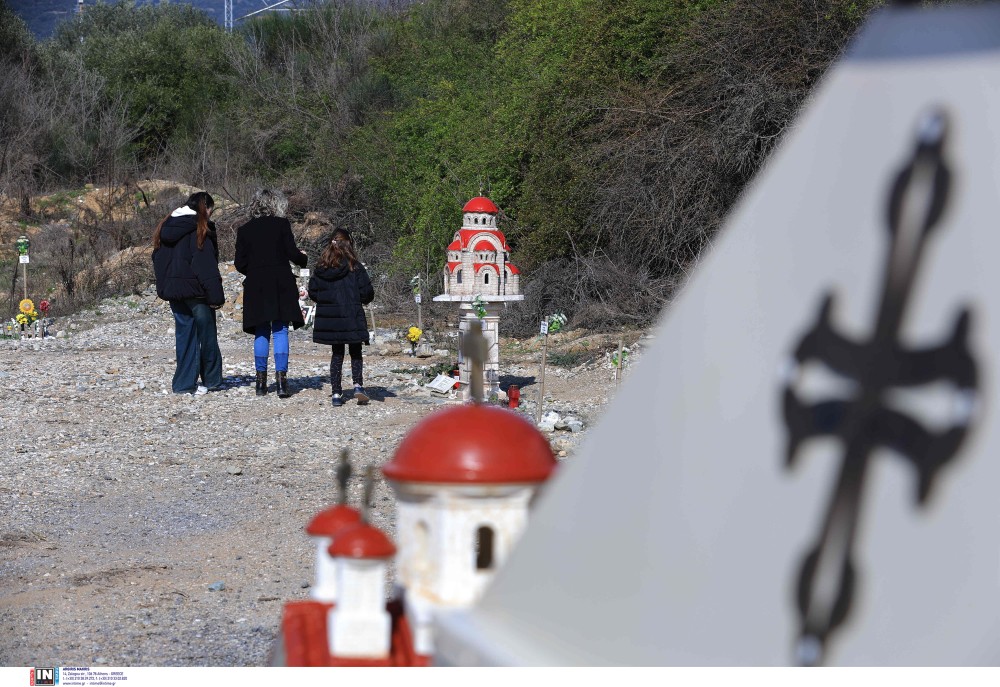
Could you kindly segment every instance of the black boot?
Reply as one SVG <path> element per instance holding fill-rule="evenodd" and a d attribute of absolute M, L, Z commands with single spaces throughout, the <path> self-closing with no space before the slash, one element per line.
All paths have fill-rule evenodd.
<path fill-rule="evenodd" d="M 277 396 L 280 398 L 287 398 L 291 396 L 287 382 L 287 372 L 281 371 L 276 371 L 276 380 Z"/>
<path fill-rule="evenodd" d="M 267 371 L 256 371 L 256 396 L 263 396 L 268 393 L 267 378 Z"/>

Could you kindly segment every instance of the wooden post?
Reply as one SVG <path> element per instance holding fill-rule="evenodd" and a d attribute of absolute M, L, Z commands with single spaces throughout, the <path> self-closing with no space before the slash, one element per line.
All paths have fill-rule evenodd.
<path fill-rule="evenodd" d="M 424 328 L 422 317 L 422 290 L 421 285 L 422 281 L 419 274 L 417 277 L 417 298 L 418 320 L 418 328 L 423 330 Z"/>
<path fill-rule="evenodd" d="M 541 422 L 542 410 L 544 396 L 545 374 L 546 365 L 548 332 L 547 323 L 543 323 L 543 340 L 539 380 L 539 384 L 538 405 L 536 411 L 536 424 Z"/>
<path fill-rule="evenodd" d="M 23 235 L 18 237 L 15 243 L 19 257 L 19 261 L 22 267 L 23 285 L 23 298 L 27 299 L 28 295 L 27 280 L 27 265 L 30 248 L 30 241 L 27 236 Z"/>
<path fill-rule="evenodd" d="M 620 384 L 622 371 L 624 344 L 624 333 L 620 338 L 619 345 L 615 378 L 616 380 L 616 384 Z"/>

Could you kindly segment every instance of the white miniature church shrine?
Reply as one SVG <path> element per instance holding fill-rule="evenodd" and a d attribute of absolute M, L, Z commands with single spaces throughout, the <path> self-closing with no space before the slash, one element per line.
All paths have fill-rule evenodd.
<path fill-rule="evenodd" d="M 413 428 L 382 470 L 397 496 L 397 542 L 367 522 L 351 507 L 340 503 L 315 516 L 306 530 L 319 541 L 313 599 L 286 603 L 282 620 L 282 635 L 274 662 L 290 666 L 426 666 L 435 654 L 435 624 L 440 614 L 472 607 L 504 562 L 527 524 L 529 508 L 540 486 L 552 475 L 556 462 L 548 441 L 531 423 L 507 409 L 475 404 L 439 410 Z M 383 595 L 391 559 L 397 567 L 394 598 L 387 603 Z"/>
<path fill-rule="evenodd" d="M 507 240 L 497 224 L 499 209 L 488 197 L 478 196 L 468 201 L 463 208 L 462 225 L 447 248 L 447 262 L 443 271 L 444 293 L 433 299 L 438 302 L 457 302 L 464 313 L 459 323 L 460 381 L 464 390 L 469 388 L 471 367 L 462 354 L 464 337 L 468 335 L 473 321 L 480 320 L 488 348 L 483 370 L 485 387 L 491 393 L 499 392 L 499 333 L 500 305 L 523 300 L 524 296 L 520 292 L 520 270 L 510 261 Z"/>
<path fill-rule="evenodd" d="M 519 296 L 519 269 L 509 260 L 509 248 L 504 235 L 497 227 L 499 209 L 488 197 L 478 196 L 468 201 L 463 208 L 463 220 L 462 225 L 447 248 L 447 263 L 444 269 L 444 296 L 473 297 L 480 294 L 484 299 L 498 296 Z"/>

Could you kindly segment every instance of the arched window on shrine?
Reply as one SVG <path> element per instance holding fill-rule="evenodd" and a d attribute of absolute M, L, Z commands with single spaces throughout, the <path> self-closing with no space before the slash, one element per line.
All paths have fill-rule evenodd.
<path fill-rule="evenodd" d="M 489 283 L 489 272 L 487 271 L 485 272 L 484 273 L 484 284 L 488 285 Z"/>
<path fill-rule="evenodd" d="M 475 546 L 476 558 L 476 570 L 489 570 L 493 569 L 495 564 L 494 553 L 494 532 L 492 528 L 488 526 L 480 526 L 476 532 Z"/>
<path fill-rule="evenodd" d="M 456 282 L 459 284 L 463 283 L 462 282 L 462 271 L 460 268 L 456 273 Z"/>

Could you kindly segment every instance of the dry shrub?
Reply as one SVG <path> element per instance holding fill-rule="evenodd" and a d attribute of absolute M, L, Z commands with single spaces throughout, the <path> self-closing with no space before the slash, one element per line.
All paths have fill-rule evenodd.
<path fill-rule="evenodd" d="M 602 116 L 591 132 L 598 145 L 591 149 L 591 162 L 599 171 L 588 220 L 600 236 L 606 259 L 591 257 L 575 270 L 585 277 L 573 303 L 578 317 L 610 323 L 636 316 L 650 322 L 678 287 L 742 191 L 780 139 L 812 87 L 851 36 L 872 3 L 835 0 L 777 0 L 771 3 L 729 2 L 714 5 L 697 19 L 684 39 L 666 49 L 660 74 L 646 85 L 622 87 L 594 106 Z"/>
<path fill-rule="evenodd" d="M 568 325 L 601 331 L 626 325 L 642 325 L 648 322 L 649 313 L 658 311 L 662 301 L 662 294 L 674 288 L 663 278 L 656 278 L 648 268 L 641 267 L 637 269 L 617 263 L 603 253 L 590 257 L 580 257 L 551 261 L 542 265 L 532 274 L 523 287 L 524 301 L 511 307 L 504 326 L 515 336 L 529 336 L 537 332 L 542 318 L 560 311 L 569 317 Z"/>

